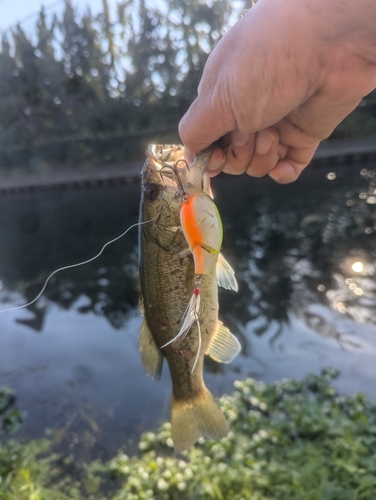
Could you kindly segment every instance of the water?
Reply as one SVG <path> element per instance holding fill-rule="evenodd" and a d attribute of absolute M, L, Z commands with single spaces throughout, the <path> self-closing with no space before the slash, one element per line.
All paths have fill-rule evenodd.
<path fill-rule="evenodd" d="M 239 283 L 239 293 L 220 291 L 220 317 L 242 342 L 242 353 L 231 365 L 219 365 L 208 359 L 205 376 L 207 386 L 217 395 L 232 391 L 233 380 L 250 376 L 268 382 L 287 377 L 300 377 L 328 366 L 339 368 L 342 374 L 336 383 L 341 392 L 363 391 L 376 402 L 376 287 L 375 283 L 376 175 L 371 164 L 310 168 L 294 185 L 280 186 L 269 180 L 223 176 L 213 180 L 213 188 L 223 220 L 225 233 L 224 254 L 234 265 Z M 121 240 L 110 246 L 98 260 L 84 267 L 62 272 L 51 280 L 43 297 L 30 308 L 0 314 L 0 386 L 9 385 L 16 390 L 18 407 L 27 411 L 28 415 L 17 437 L 42 437 L 46 428 L 57 430 L 63 453 L 74 456 L 107 457 L 120 448 L 132 453 L 141 431 L 154 429 L 169 416 L 171 386 L 167 368 L 158 383 L 149 379 L 140 365 L 137 344 L 141 320 L 138 309 L 137 286 L 137 232 L 135 228 Z M 138 219 L 139 187 L 135 184 L 110 187 L 0 197 L 0 299 L 3 308 L 27 302 L 38 293 L 46 276 L 56 268 L 90 258 L 97 253 L 105 242 L 115 237 Z"/>

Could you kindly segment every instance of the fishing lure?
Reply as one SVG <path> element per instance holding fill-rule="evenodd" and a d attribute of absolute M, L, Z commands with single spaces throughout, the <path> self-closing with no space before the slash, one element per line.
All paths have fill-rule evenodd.
<path fill-rule="evenodd" d="M 194 371 L 200 350 L 201 336 L 200 322 L 201 288 L 203 277 L 211 272 L 214 266 L 216 266 L 217 282 L 219 286 L 237 291 L 238 287 L 234 272 L 220 252 L 223 238 L 223 228 L 221 219 L 218 209 L 210 196 L 200 189 L 186 185 L 180 194 L 182 201 L 180 216 L 181 227 L 190 251 L 193 255 L 195 272 L 194 287 L 191 298 L 182 317 L 182 323 L 178 334 L 162 347 L 176 342 L 180 342 L 185 338 L 193 324 L 196 322 L 199 334 L 199 347 L 195 362 L 192 369 Z"/>

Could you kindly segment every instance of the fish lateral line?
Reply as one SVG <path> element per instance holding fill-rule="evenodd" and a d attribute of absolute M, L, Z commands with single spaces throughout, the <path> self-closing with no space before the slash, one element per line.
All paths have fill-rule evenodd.
<path fill-rule="evenodd" d="M 110 244 L 114 243 L 119 240 L 123 237 L 132 229 L 139 226 L 144 225 L 151 222 L 160 216 L 164 208 L 163 206 L 161 210 L 156 216 L 146 221 L 138 222 L 130 226 L 122 233 L 118 236 L 104 244 L 100 251 L 96 255 L 91 258 L 81 262 L 61 267 L 55 270 L 48 276 L 43 285 L 41 290 L 34 299 L 27 303 L 22 305 L 4 309 L 0 310 L 0 314 L 3 313 L 22 309 L 26 308 L 36 303 L 43 294 L 51 278 L 62 271 L 82 266 L 88 264 L 92 262 L 101 256 L 104 251 Z"/>

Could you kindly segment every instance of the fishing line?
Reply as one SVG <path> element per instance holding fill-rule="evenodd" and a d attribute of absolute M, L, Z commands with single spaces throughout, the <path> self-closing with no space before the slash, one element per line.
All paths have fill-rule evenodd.
<path fill-rule="evenodd" d="M 136 223 L 127 228 L 122 234 L 104 244 L 101 250 L 93 257 L 87 260 L 74 264 L 66 266 L 59 268 L 51 273 L 47 278 L 41 290 L 37 296 L 31 301 L 23 305 L 13 307 L 0 310 L 0 313 L 22 309 L 28 307 L 33 304 L 41 297 L 45 290 L 51 278 L 58 273 L 64 270 L 75 268 L 92 262 L 98 258 L 102 254 L 106 247 L 122 238 L 124 236 L 133 228 L 151 222 L 161 215 L 164 207 L 162 207 L 161 211 L 155 216 L 151 220 Z"/>
<path fill-rule="evenodd" d="M 198 333 L 198 338 L 199 342 L 197 354 L 191 371 L 191 373 L 192 375 L 194 371 L 200 355 L 202 338 L 201 337 L 201 330 L 199 318 L 197 314 L 197 312 L 195 312 L 196 321 L 197 325 Z"/>

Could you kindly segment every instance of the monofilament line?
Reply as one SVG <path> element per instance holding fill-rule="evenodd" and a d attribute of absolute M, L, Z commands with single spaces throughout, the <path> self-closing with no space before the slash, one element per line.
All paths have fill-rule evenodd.
<path fill-rule="evenodd" d="M 31 301 L 27 303 L 22 305 L 4 309 L 0 311 L 0 313 L 17 310 L 28 307 L 33 304 L 41 297 L 45 290 L 51 278 L 58 273 L 62 271 L 78 267 L 92 262 L 98 258 L 102 254 L 106 247 L 113 243 L 117 241 L 127 234 L 132 228 L 151 222 L 159 216 L 161 212 L 154 217 L 148 221 L 138 222 L 132 225 L 128 228 L 120 235 L 106 243 L 102 248 L 98 254 L 91 258 L 85 261 L 78 263 L 66 266 L 59 268 L 51 273 L 47 278 L 41 290 L 37 296 Z"/>
<path fill-rule="evenodd" d="M 195 312 L 195 316 L 198 332 L 198 342 L 199 340 L 198 348 L 196 356 L 191 372 L 192 375 L 194 371 L 200 355 L 202 339 L 201 334 L 201 330 L 200 321 L 196 311 Z"/>

